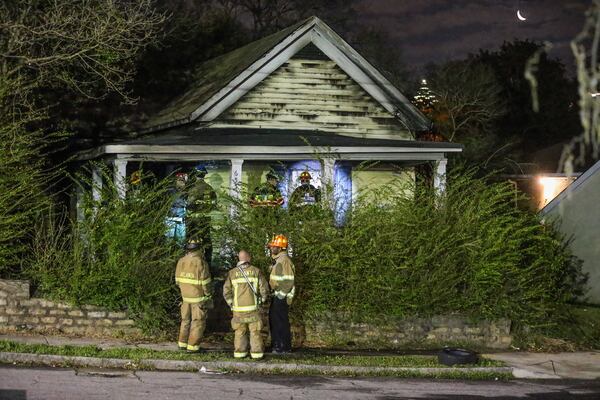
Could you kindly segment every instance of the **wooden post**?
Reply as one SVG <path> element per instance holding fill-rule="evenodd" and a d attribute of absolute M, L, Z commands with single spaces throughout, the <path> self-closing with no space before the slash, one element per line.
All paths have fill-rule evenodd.
<path fill-rule="evenodd" d="M 443 158 L 435 163 L 434 182 L 434 189 L 441 194 L 445 193 L 446 189 L 446 173 L 447 159 Z"/>
<path fill-rule="evenodd" d="M 84 199 L 84 191 L 79 182 L 76 182 L 76 218 L 78 222 L 80 222 L 84 220 L 84 211 L 83 207 Z"/>
<path fill-rule="evenodd" d="M 229 194 L 233 199 L 240 200 L 241 196 L 242 168 L 244 160 L 242 159 L 230 159 L 231 167 L 229 187 Z M 230 214 L 233 215 L 235 211 L 234 203 L 230 209 Z"/>
<path fill-rule="evenodd" d="M 126 184 L 126 172 L 127 160 L 116 159 L 113 161 L 114 173 L 114 183 L 117 190 L 118 196 L 121 199 L 125 199 L 127 187 Z"/>
<path fill-rule="evenodd" d="M 92 197 L 95 203 L 101 201 L 101 194 L 103 182 L 102 179 L 102 172 L 100 166 L 97 165 L 93 167 L 92 176 Z"/>

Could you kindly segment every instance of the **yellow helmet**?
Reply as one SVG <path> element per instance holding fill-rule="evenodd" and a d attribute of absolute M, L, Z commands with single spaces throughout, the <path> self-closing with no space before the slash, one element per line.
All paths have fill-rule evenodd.
<path fill-rule="evenodd" d="M 273 239 L 268 243 L 267 247 L 279 247 L 283 249 L 286 249 L 288 245 L 288 241 L 287 237 L 281 234 L 273 237 Z"/>
<path fill-rule="evenodd" d="M 310 181 L 312 178 L 311 174 L 307 171 L 309 170 L 305 170 L 299 175 L 299 179 L 301 182 L 306 181 Z"/>
<path fill-rule="evenodd" d="M 133 185 L 137 185 L 141 184 L 142 180 L 142 172 L 139 170 L 137 170 L 132 173 L 130 177 L 130 183 Z"/>

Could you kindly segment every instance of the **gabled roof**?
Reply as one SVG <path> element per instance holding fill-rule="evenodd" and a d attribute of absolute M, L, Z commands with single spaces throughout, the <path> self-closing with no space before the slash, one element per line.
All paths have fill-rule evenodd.
<path fill-rule="evenodd" d="M 169 105 L 146 123 L 141 132 L 151 132 L 196 121 L 201 122 L 210 122 L 308 44 L 312 43 L 341 68 L 388 111 L 393 114 L 411 131 L 421 131 L 429 129 L 431 122 L 375 68 L 318 17 L 311 18 L 202 64 L 195 73 L 196 79 L 187 92 L 173 100 Z"/>
<path fill-rule="evenodd" d="M 548 214 L 556 207 L 566 198 L 572 195 L 576 192 L 587 183 L 591 177 L 600 171 L 600 161 L 598 161 L 582 174 L 553 199 L 540 210 L 541 214 Z"/>

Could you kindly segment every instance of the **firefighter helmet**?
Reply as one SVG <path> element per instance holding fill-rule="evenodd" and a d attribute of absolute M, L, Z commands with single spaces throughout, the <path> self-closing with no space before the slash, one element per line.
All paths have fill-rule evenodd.
<path fill-rule="evenodd" d="M 311 174 L 307 171 L 309 170 L 305 170 L 299 175 L 299 179 L 301 182 L 310 181 L 312 178 Z"/>
<path fill-rule="evenodd" d="M 185 248 L 190 251 L 195 250 L 199 248 L 201 244 L 201 241 L 193 239 L 192 239 L 188 241 Z"/>
<path fill-rule="evenodd" d="M 130 177 L 130 183 L 133 185 L 137 185 L 141 184 L 142 180 L 142 172 L 139 170 L 137 170 L 133 172 Z"/>
<path fill-rule="evenodd" d="M 208 172 L 206 166 L 203 164 L 199 164 L 194 167 L 197 176 L 201 177 L 205 177 L 206 176 Z"/>
<path fill-rule="evenodd" d="M 273 237 L 273 239 L 268 243 L 267 247 L 279 247 L 283 249 L 286 249 L 288 245 L 288 241 L 287 237 L 281 234 Z"/>

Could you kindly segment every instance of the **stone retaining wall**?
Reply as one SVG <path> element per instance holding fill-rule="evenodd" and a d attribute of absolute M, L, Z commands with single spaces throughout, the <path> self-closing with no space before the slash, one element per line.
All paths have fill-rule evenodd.
<path fill-rule="evenodd" d="M 128 318 L 124 312 L 113 312 L 94 306 L 84 306 L 78 307 L 63 303 L 54 302 L 40 298 L 31 298 L 29 282 L 22 280 L 0 280 L 0 331 L 6 332 L 15 331 L 48 332 L 93 336 L 107 336 L 116 337 L 141 335 L 140 329 L 136 327 L 134 321 Z"/>
<path fill-rule="evenodd" d="M 333 346 L 364 348 L 385 348 L 390 349 L 417 346 L 429 347 L 433 346 L 456 345 L 475 346 L 485 348 L 505 349 L 509 347 L 512 341 L 511 330 L 511 322 L 505 319 L 494 321 L 475 321 L 459 316 L 441 316 L 429 318 L 414 318 L 400 319 L 390 322 L 374 324 L 345 322 L 338 317 L 333 315 L 320 321 L 305 321 L 304 326 L 295 328 L 294 336 L 300 338 L 303 345 L 312 347 Z"/>

